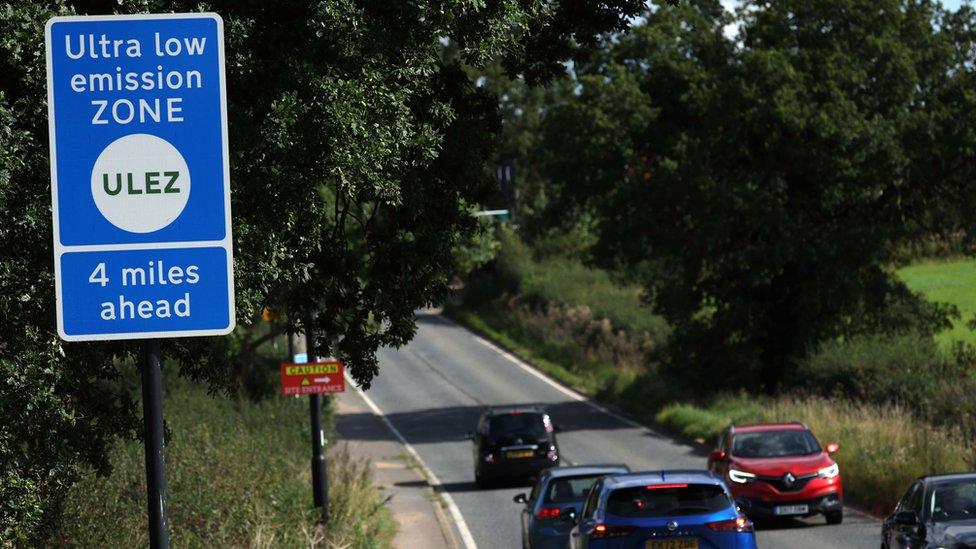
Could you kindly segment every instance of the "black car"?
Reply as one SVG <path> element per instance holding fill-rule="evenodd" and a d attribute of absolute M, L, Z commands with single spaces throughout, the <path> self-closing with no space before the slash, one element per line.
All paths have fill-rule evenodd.
<path fill-rule="evenodd" d="M 473 442 L 475 482 L 482 487 L 496 479 L 524 479 L 537 477 L 544 469 L 558 465 L 560 457 L 555 435 L 556 428 L 545 409 L 540 406 L 512 406 L 488 409 L 479 418 L 476 431 L 467 435 Z"/>
<path fill-rule="evenodd" d="M 976 473 L 960 473 L 919 477 L 900 500 L 892 514 L 886 518 L 882 526 L 882 549 L 947 549 L 976 548 Z"/>

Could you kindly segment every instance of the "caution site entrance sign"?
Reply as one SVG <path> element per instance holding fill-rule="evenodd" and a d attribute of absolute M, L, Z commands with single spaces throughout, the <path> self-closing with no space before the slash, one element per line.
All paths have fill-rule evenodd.
<path fill-rule="evenodd" d="M 345 391 L 344 366 L 340 360 L 328 360 L 328 361 L 309 363 L 284 363 L 280 365 L 282 394 L 286 396 L 300 395 L 339 393 Z"/>

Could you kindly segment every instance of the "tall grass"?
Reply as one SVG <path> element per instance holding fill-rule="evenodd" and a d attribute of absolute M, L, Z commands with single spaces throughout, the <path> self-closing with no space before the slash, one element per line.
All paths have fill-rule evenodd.
<path fill-rule="evenodd" d="M 203 388 L 169 375 L 164 405 L 168 430 L 173 434 L 167 445 L 168 506 L 171 543 L 175 547 L 389 547 L 396 526 L 369 478 L 367 466 L 352 459 L 342 447 L 331 449 L 329 462 L 331 521 L 326 531 L 315 525 L 319 512 L 312 507 L 308 456 L 310 436 L 307 399 L 273 398 L 257 403 L 239 403 L 209 396 Z M 132 547 L 147 546 L 143 452 L 141 443 L 133 441 L 118 444 L 112 453 L 113 473 L 105 479 L 88 472 L 68 495 L 62 527 L 52 535 L 51 545 L 74 547 Z"/>
<path fill-rule="evenodd" d="M 846 495 L 879 513 L 889 511 L 913 479 L 921 475 L 968 470 L 974 466 L 973 446 L 954 430 L 934 429 L 900 406 L 858 405 L 845 400 L 818 398 L 803 399 L 787 398 L 760 400 L 742 396 L 719 398 L 716 405 L 704 408 L 684 404 L 668 405 L 656 415 L 662 424 L 688 436 L 711 441 L 729 423 L 771 422 L 801 420 L 808 424 L 823 442 L 833 441 L 841 443 L 841 450 L 835 457 L 841 467 Z"/>

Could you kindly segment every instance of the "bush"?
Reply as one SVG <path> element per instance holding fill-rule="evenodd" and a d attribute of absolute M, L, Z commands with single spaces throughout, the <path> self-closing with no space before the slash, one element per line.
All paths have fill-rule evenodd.
<path fill-rule="evenodd" d="M 846 341 L 837 341 L 826 344 L 816 353 L 799 363 L 792 380 L 797 388 L 807 394 L 823 396 L 840 396 L 855 401 L 879 405 L 894 404 L 905 408 L 921 418 L 936 424 L 965 428 L 971 433 L 976 413 L 976 403 L 968 396 L 976 392 L 976 360 L 973 348 L 957 342 L 948 358 L 931 337 L 913 334 L 891 336 L 883 335 L 862 336 Z"/>
<path fill-rule="evenodd" d="M 892 336 L 880 335 L 861 336 L 848 341 L 835 341 L 823 345 L 820 350 L 801 362 L 793 373 L 793 381 L 796 386 L 824 395 L 841 394 L 847 397 L 879 404 L 887 402 L 898 402 L 910 405 L 918 405 L 918 380 L 926 380 L 941 367 L 943 360 L 932 338 L 914 334 Z"/>
<path fill-rule="evenodd" d="M 618 284 L 608 272 L 587 267 L 578 260 L 551 256 L 537 261 L 532 251 L 509 226 L 501 225 L 496 233 L 500 248 L 493 266 L 474 276 L 462 299 L 467 307 L 476 307 L 491 299 L 507 294 L 541 303 L 588 307 L 594 317 L 608 319 L 616 329 L 634 332 L 646 332 L 657 341 L 664 341 L 670 332 L 666 322 L 641 302 L 641 290 L 635 285 Z"/>

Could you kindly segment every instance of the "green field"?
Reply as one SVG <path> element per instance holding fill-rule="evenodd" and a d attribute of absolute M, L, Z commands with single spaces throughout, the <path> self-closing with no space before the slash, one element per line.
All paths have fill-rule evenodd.
<path fill-rule="evenodd" d="M 943 348 L 947 347 L 954 341 L 964 341 L 976 345 L 976 333 L 967 327 L 966 323 L 976 315 L 976 260 L 963 260 L 950 262 L 926 262 L 899 269 L 898 274 L 912 290 L 922 292 L 930 301 L 951 303 L 958 307 L 962 317 L 955 322 L 953 328 L 938 335 L 937 340 Z"/>

